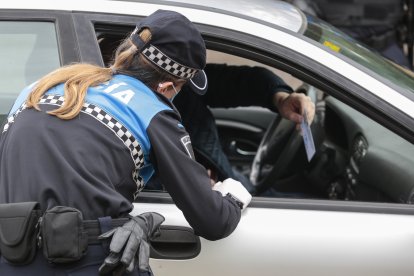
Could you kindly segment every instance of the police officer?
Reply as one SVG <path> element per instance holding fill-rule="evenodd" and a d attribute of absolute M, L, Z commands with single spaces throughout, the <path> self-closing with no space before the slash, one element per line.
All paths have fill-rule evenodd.
<path fill-rule="evenodd" d="M 242 210 L 249 204 L 251 196 L 238 181 L 229 179 L 212 186 L 206 169 L 195 161 L 190 139 L 180 120 L 180 116 L 171 102 L 184 85 L 189 85 L 197 93 L 202 94 L 206 91 L 207 79 L 203 71 L 206 61 L 205 44 L 199 32 L 187 18 L 176 12 L 159 10 L 138 23 L 136 29 L 117 49 L 113 64 L 109 69 L 87 64 L 77 64 L 64 67 L 52 72 L 24 90 L 16 101 L 3 128 L 0 140 L 0 218 L 5 217 L 0 228 L 1 235 L 0 242 L 1 249 L 0 273 L 7 275 L 66 275 L 69 271 L 87 275 L 104 274 L 128 272 L 132 275 L 144 275 L 151 272 L 148 263 L 149 254 L 148 241 L 163 221 L 163 217 L 155 213 L 148 213 L 132 218 L 128 215 L 138 194 L 155 172 L 197 235 L 210 240 L 216 240 L 230 235 L 238 224 Z M 38 223 L 41 229 L 37 242 L 44 245 L 31 260 L 15 258 L 10 247 L 11 234 L 4 222 L 15 223 L 10 217 L 10 211 L 21 212 L 21 202 L 38 202 L 41 218 Z M 53 246 L 60 237 L 53 232 L 69 235 L 80 228 L 80 245 L 85 243 L 82 234 L 87 233 L 88 247 L 68 248 L 74 252 L 86 252 L 74 260 L 61 252 L 66 242 Z M 25 214 L 32 214 L 38 204 L 33 204 Z M 70 222 L 68 227 L 53 228 L 66 221 Z M 16 259 L 27 265 L 14 265 Z M 98 225 L 99 231 L 96 235 L 93 225 Z M 110 253 L 102 249 L 107 247 Z"/>

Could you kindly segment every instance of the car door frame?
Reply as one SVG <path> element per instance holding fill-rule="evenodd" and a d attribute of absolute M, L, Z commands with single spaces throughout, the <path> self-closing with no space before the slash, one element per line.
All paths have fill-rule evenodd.
<path fill-rule="evenodd" d="M 414 120 L 391 106 L 352 81 L 345 78 L 341 75 L 305 56 L 284 47 L 254 36 L 212 26 L 197 25 L 206 39 L 207 47 L 216 50 L 223 50 L 223 47 L 231 47 L 231 53 L 253 58 L 259 62 L 273 66 L 305 81 L 330 92 L 330 94 L 381 124 L 388 127 L 414 144 Z M 76 34 L 79 39 L 79 51 L 82 61 L 102 65 L 103 63 L 95 36 L 94 24 L 117 25 L 123 26 L 128 25 L 133 26 L 142 17 L 138 16 L 75 12 L 73 15 Z M 390 214 L 414 214 L 414 207 L 407 208 L 399 205 L 385 204 L 386 207 L 368 203 L 364 204 L 348 202 L 324 201 L 320 204 L 314 201 L 310 204 L 300 203 L 295 207 L 295 200 L 287 202 L 283 200 L 280 204 L 276 202 L 277 208 L 282 208 L 286 203 L 288 209 L 293 207 L 301 209 L 342 211 L 387 212 L 388 209 Z M 147 193 L 148 197 L 139 197 L 145 202 L 173 203 L 168 196 L 161 196 L 157 193 Z M 267 199 L 259 198 L 251 204 L 259 203 L 268 209 L 272 204 Z M 383 118 L 378 110 L 388 111 L 388 115 Z"/>
<path fill-rule="evenodd" d="M 349 242 L 347 231 L 361 230 L 365 236 L 376 229 L 368 224 L 356 225 L 342 230 L 338 225 L 345 226 L 356 221 L 363 223 L 364 219 L 373 220 L 384 229 L 377 229 L 383 235 L 385 229 L 392 232 L 401 228 L 410 232 L 400 233 L 407 243 L 414 233 L 414 206 L 403 204 L 297 199 L 254 197 L 248 210 L 243 213 L 240 225 L 230 237 L 218 242 L 210 242 L 201 238 L 201 250 L 199 255 L 184 262 L 180 261 L 157 259 L 150 260 L 156 275 L 171 275 L 175 272 L 181 275 L 193 275 L 195 268 L 203 275 L 233 275 L 236 269 L 240 276 L 252 272 L 247 263 L 239 262 L 238 256 L 260 262 L 260 260 L 245 252 L 250 249 L 240 245 L 242 239 L 255 254 L 254 243 L 260 241 L 261 237 L 256 237 L 257 233 L 252 233 L 251 229 L 259 230 L 262 222 L 267 227 L 282 227 L 280 234 L 289 236 L 290 227 L 282 228 L 291 223 L 302 228 L 297 234 L 301 242 L 306 242 L 306 238 L 310 238 L 323 235 L 328 239 L 336 237 L 340 239 L 345 237 L 345 241 Z M 414 139 L 414 120 L 357 84 L 317 62 L 287 48 L 250 35 L 198 24 L 210 47 L 228 47 L 231 39 L 232 52 L 252 57 L 261 62 L 276 67 L 325 90 L 340 100 L 401 135 L 412 143 Z M 130 16 L 75 13 L 74 16 L 75 28 L 80 41 L 80 54 L 82 61 L 103 65 L 92 24 L 98 22 L 132 25 L 140 17 Z M 170 196 L 164 192 L 143 192 L 138 196 L 133 214 L 148 211 L 158 211 L 166 217 L 165 225 L 188 226 L 182 214 L 175 206 Z M 279 267 L 281 273 L 305 273 L 307 269 L 311 269 L 314 265 L 305 262 L 305 255 L 296 263 L 291 263 L 295 252 L 291 251 L 288 255 L 278 256 L 282 262 L 276 261 L 278 265 L 288 262 L 288 267 Z M 334 270 L 328 266 L 320 265 L 316 268 L 319 274 L 308 273 L 307 275 L 357 275 L 361 275 L 349 267 L 340 272 Z M 309 216 L 323 223 L 325 218 L 332 219 L 319 227 L 306 228 Z M 401 275 L 414 268 L 411 264 L 406 264 L 404 258 L 404 263 L 397 263 L 404 266 L 396 274 Z M 402 224 L 389 229 L 388 221 L 394 221 Z M 300 245 L 292 238 L 294 250 L 301 250 Z M 274 215 L 287 221 L 270 221 Z M 309 251 L 308 254 L 323 254 L 315 247 L 315 252 Z M 335 245 L 337 250 L 346 245 L 341 242 Z M 274 271 L 264 271 L 263 275 L 274 275 Z M 305 219 L 303 223 L 295 223 L 296 219 Z M 262 221 L 253 218 L 255 213 Z M 317 246 L 309 240 L 311 247 Z M 301 249 L 310 250 L 306 245 Z M 242 42 L 249 47 L 242 47 Z M 386 110 L 386 116 L 381 115 Z M 346 220 L 342 224 L 340 219 Z M 264 263 L 269 259 L 262 259 Z M 376 271 L 384 268 L 380 266 Z M 255 222 L 259 224 L 252 227 Z M 336 260 L 337 265 L 342 264 Z M 279 237 L 278 242 L 282 242 Z"/>

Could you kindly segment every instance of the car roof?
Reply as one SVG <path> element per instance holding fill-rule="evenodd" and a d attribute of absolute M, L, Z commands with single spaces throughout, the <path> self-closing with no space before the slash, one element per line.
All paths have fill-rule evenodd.
<path fill-rule="evenodd" d="M 177 5 L 185 5 L 191 7 L 196 7 L 200 9 L 204 9 L 226 14 L 237 15 L 240 17 L 247 17 L 256 21 L 262 21 L 276 25 L 292 31 L 297 32 L 301 29 L 304 22 L 304 17 L 301 11 L 297 8 L 289 3 L 275 0 L 196 0 L 198 1 L 190 0 L 165 0 L 159 2 L 168 2 Z M 132 2 L 143 2 L 139 0 L 128 0 Z M 151 1 L 153 4 L 155 1 Z"/>
<path fill-rule="evenodd" d="M 305 27 L 306 21 L 302 12 L 297 8 L 289 3 L 275 0 L 199 0 L 152 0 L 75 0 L 67 1 L 45 0 L 15 0 L 13 1 L 1 1 L 0 5 L 0 9 L 29 9 L 61 10 L 103 12 L 125 14 L 139 14 L 139 9 L 132 9 L 124 8 L 121 2 L 124 2 L 129 7 L 135 3 L 141 3 L 145 5 L 158 5 L 163 8 L 170 6 L 183 7 L 191 9 L 202 10 L 229 15 L 246 19 L 267 25 L 271 24 L 295 32 L 301 32 Z"/>

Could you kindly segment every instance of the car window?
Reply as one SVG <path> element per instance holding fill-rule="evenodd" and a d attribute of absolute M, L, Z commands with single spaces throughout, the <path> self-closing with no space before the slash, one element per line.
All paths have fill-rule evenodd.
<path fill-rule="evenodd" d="M 242 65 L 263 67 L 275 73 L 298 93 L 306 93 L 314 100 L 316 107 L 316 115 L 311 127 L 316 149 L 316 154 L 309 163 L 307 159 L 302 137 L 295 129 L 294 124 L 284 121 L 278 121 L 278 115 L 264 107 L 225 107 L 210 108 L 214 116 L 220 143 L 237 178 L 252 180 L 252 169 L 258 153 L 262 151 L 261 144 L 266 138 L 266 131 L 271 135 L 265 146 L 266 156 L 259 160 L 260 174 L 256 180 L 260 190 L 255 192 L 255 197 L 294 198 L 396 203 L 412 203 L 414 199 L 414 186 L 412 182 L 414 172 L 410 169 L 414 164 L 414 148 L 412 144 L 372 119 L 334 97 L 326 90 L 313 86 L 286 71 L 281 70 L 271 63 L 256 62 L 246 50 L 246 55 L 232 53 L 231 48 L 214 48 L 207 51 L 207 64 L 215 64 Z M 112 53 L 128 29 L 123 33 L 110 33 L 106 27 L 104 31 L 97 30 L 97 40 L 100 46 L 104 65 L 110 65 Z M 199 162 L 209 168 L 214 168 L 209 158 L 204 154 L 197 155 L 196 144 L 192 144 Z"/>
<path fill-rule="evenodd" d="M 54 23 L 50 22 L 34 22 L 0 21 L 0 74 L 2 77 L 0 79 L 0 114 L 4 117 L 9 111 L 16 97 L 24 87 L 32 83 L 45 74 L 59 67 L 61 63 L 60 62 L 56 32 Z"/>
<path fill-rule="evenodd" d="M 258 184 L 264 188 L 255 197 L 302 198 L 328 200 L 336 200 L 412 204 L 414 199 L 414 186 L 412 182 L 414 174 L 409 168 L 414 165 L 414 145 L 377 122 L 322 90 L 307 83 L 281 70 L 252 60 L 229 54 L 210 50 L 207 55 L 208 62 L 265 67 L 280 77 L 297 92 L 305 93 L 313 99 L 316 107 L 316 115 L 311 127 L 317 154 L 308 162 L 302 137 L 293 129 L 283 122 L 273 125 L 271 121 L 266 122 L 271 134 L 268 143 L 264 143 L 265 148 L 260 159 L 261 169 Z M 261 144 L 266 138 L 266 134 L 253 130 L 260 125 L 254 119 L 264 120 L 264 116 L 259 119 L 258 112 L 247 108 L 223 108 L 219 110 L 213 109 L 223 149 L 228 157 L 233 169 L 247 178 L 251 178 L 253 165 Z M 281 139 L 286 132 L 286 140 Z M 251 126 L 250 133 L 246 125 Z M 277 122 L 276 116 L 273 121 Z"/>
<path fill-rule="evenodd" d="M 340 30 L 317 18 L 308 15 L 307 18 L 308 21 L 307 28 L 304 35 L 349 58 L 361 65 L 371 70 L 392 83 L 411 92 L 414 92 L 414 80 L 412 72 L 403 68 L 389 60 L 382 57 L 375 50 L 366 48 L 368 47 L 352 38 Z"/>

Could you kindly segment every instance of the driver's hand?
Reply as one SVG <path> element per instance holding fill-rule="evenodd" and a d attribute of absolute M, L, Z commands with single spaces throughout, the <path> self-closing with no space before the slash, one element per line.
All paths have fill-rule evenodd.
<path fill-rule="evenodd" d="M 296 93 L 294 92 L 290 94 L 285 92 L 277 92 L 274 97 L 274 102 L 278 110 L 279 114 L 283 117 L 296 123 L 296 128 L 300 131 L 300 124 L 303 119 L 304 110 L 306 109 L 307 115 L 307 120 L 310 126 L 314 118 L 315 112 L 315 106 L 310 97 L 302 93 Z"/>

